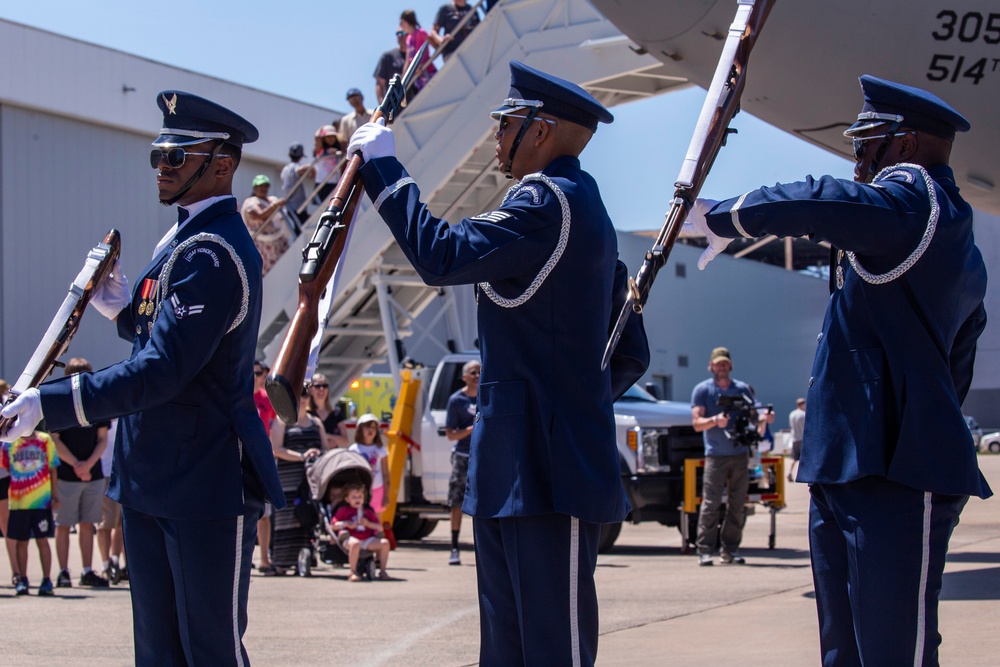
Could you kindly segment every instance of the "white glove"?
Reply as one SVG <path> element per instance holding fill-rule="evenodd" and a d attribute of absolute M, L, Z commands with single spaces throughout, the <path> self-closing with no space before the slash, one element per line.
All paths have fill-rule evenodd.
<path fill-rule="evenodd" d="M 726 249 L 731 242 L 731 239 L 721 237 L 716 234 L 708 227 L 706 219 L 707 214 L 718 202 L 714 200 L 698 198 L 694 203 L 682 228 L 682 234 L 686 236 L 704 236 L 708 241 L 709 245 L 702 253 L 697 263 L 699 270 L 704 270 L 705 266 L 719 254 Z"/>
<path fill-rule="evenodd" d="M 128 281 L 118 260 L 116 260 L 111 272 L 94 290 L 90 303 L 103 315 L 111 320 L 115 320 L 118 315 L 131 301 L 131 294 Z"/>
<path fill-rule="evenodd" d="M 12 442 L 22 437 L 30 435 L 43 417 L 40 399 L 40 394 L 37 388 L 30 388 L 20 395 L 12 402 L 3 408 L 0 414 L 5 418 L 16 418 L 0 436 L 0 441 L 7 442 Z"/>
<path fill-rule="evenodd" d="M 384 118 L 379 118 L 376 123 L 367 123 L 358 128 L 351 138 L 347 152 L 347 156 L 352 156 L 356 153 L 360 153 L 365 162 L 382 157 L 395 157 L 396 153 L 393 134 L 391 129 L 385 127 Z"/>

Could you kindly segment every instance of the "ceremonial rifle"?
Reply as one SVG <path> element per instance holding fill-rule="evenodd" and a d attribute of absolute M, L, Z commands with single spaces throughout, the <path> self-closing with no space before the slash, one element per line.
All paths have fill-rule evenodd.
<path fill-rule="evenodd" d="M 712 80 L 690 144 L 675 185 L 674 195 L 663 226 L 653 246 L 646 254 L 642 266 L 634 279 L 629 279 L 626 300 L 610 336 L 602 361 L 602 369 L 606 368 L 631 312 L 641 313 L 656 275 L 665 264 L 691 207 L 696 199 L 720 149 L 731 131 L 727 125 L 739 110 L 739 103 L 746 79 L 746 68 L 751 51 L 773 4 L 773 0 L 739 0 L 736 16 L 729 30 L 718 65 Z"/>
<path fill-rule="evenodd" d="M 24 370 L 7 396 L 5 405 L 27 390 L 38 386 L 45 380 L 56 366 L 62 366 L 58 359 L 66 350 L 77 330 L 83 313 L 91 298 L 95 289 L 110 273 L 120 253 L 120 233 L 113 228 L 107 233 L 102 242 L 90 251 L 83 268 L 69 288 L 68 293 Z M 12 420 L 7 418 L 0 418 L 0 433 L 4 433 Z"/>
<path fill-rule="evenodd" d="M 363 188 L 359 170 L 363 163 L 361 156 L 355 155 L 350 157 L 326 210 L 321 216 L 315 233 L 303 252 L 303 261 L 299 272 L 298 305 L 289 325 L 288 330 L 265 385 L 268 396 L 278 416 L 288 425 L 298 420 L 298 408 L 309 357 L 310 343 L 319 325 L 319 306 L 322 295 L 345 251 L 348 235 Z M 385 96 L 380 105 L 371 116 L 370 123 L 384 117 L 387 124 L 392 122 L 402 106 L 407 88 L 413 79 L 429 43 L 425 41 L 401 79 L 398 74 L 393 76 Z M 337 286 L 333 284 L 328 287 L 335 292 Z"/>

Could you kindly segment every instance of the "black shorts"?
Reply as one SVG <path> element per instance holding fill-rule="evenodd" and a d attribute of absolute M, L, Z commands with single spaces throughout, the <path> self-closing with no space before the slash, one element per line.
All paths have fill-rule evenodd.
<path fill-rule="evenodd" d="M 458 454 L 452 451 L 451 455 L 452 471 L 449 479 L 448 502 L 450 507 L 461 507 L 464 501 L 467 484 L 467 479 L 469 460 L 469 456 Z"/>
<path fill-rule="evenodd" d="M 33 509 L 11 510 L 9 516 L 7 537 L 20 541 L 42 538 L 51 538 L 54 534 L 54 523 L 51 508 L 44 509 Z"/>
<path fill-rule="evenodd" d="M 9 496 L 10 476 L 0 479 L 0 500 L 7 500 Z"/>

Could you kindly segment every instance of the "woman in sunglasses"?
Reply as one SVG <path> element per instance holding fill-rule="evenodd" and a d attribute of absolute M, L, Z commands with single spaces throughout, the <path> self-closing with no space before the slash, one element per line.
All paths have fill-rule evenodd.
<path fill-rule="evenodd" d="M 297 422 L 287 426 L 279 419 L 274 420 L 271 432 L 271 443 L 286 503 L 285 507 L 274 512 L 273 518 L 272 547 L 271 562 L 275 570 L 264 574 L 281 574 L 297 565 L 301 551 L 309 547 L 310 531 L 300 523 L 296 515 L 295 506 L 300 487 L 306 476 L 306 462 L 322 453 L 325 433 L 322 422 L 316 416 L 309 414 L 310 392 L 307 384 L 301 395 Z M 306 576 L 301 569 L 299 575 Z"/>
<path fill-rule="evenodd" d="M 330 398 L 330 386 L 326 376 L 321 373 L 317 373 L 312 376 L 311 388 L 308 393 L 309 401 L 309 412 L 319 418 L 323 423 L 326 433 L 325 449 L 342 448 L 349 445 L 346 435 L 347 431 L 343 411 L 339 404 L 332 404 Z"/>

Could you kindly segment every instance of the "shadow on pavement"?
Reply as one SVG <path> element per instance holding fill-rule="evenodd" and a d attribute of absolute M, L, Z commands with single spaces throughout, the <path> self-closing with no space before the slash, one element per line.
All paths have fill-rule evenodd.
<path fill-rule="evenodd" d="M 1000 553 L 990 552 L 952 552 L 947 554 L 946 561 L 950 563 L 995 563 L 1000 564 Z"/>
<path fill-rule="evenodd" d="M 788 548 L 762 549 L 752 549 L 740 548 L 741 554 L 748 559 L 773 559 L 786 560 L 805 559 L 805 563 L 788 564 L 752 563 L 761 567 L 808 567 L 809 554 L 807 550 Z M 621 545 L 616 544 L 606 555 L 654 556 L 659 557 L 666 556 L 688 558 L 695 558 L 694 550 L 685 553 L 678 546 L 631 545 L 627 544 Z"/>
<path fill-rule="evenodd" d="M 944 573 L 940 600 L 1000 600 L 1000 567 L 978 569 Z M 994 554 L 980 554 L 985 555 L 994 556 Z"/>

